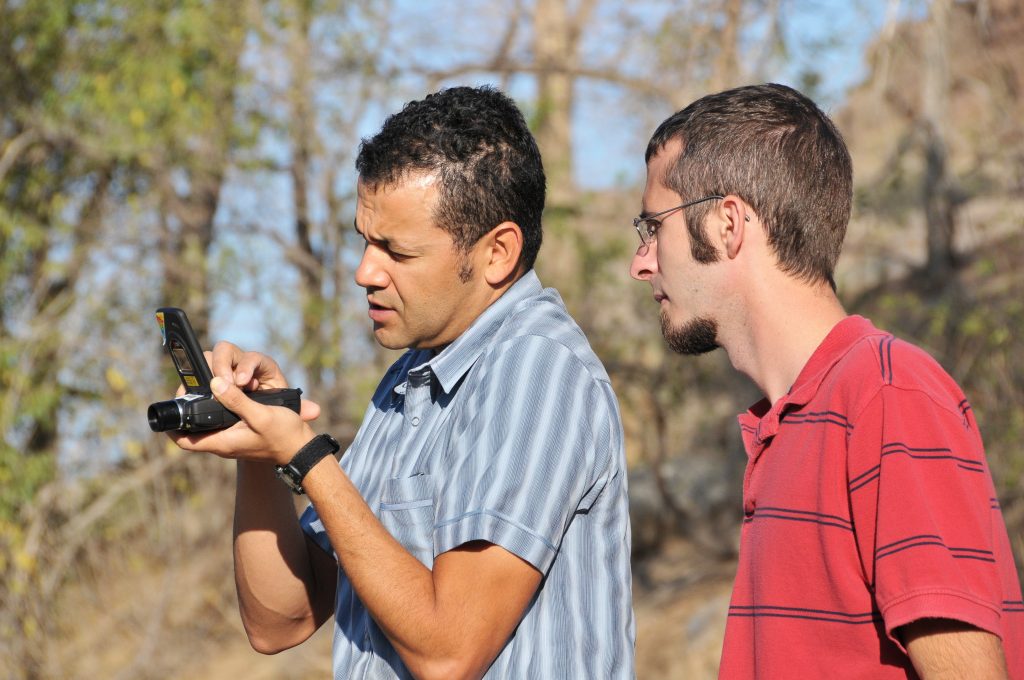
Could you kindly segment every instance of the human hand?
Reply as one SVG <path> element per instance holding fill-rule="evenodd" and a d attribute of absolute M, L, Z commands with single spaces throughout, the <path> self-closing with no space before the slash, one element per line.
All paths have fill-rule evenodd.
<path fill-rule="evenodd" d="M 246 351 L 227 341 L 221 341 L 216 344 L 207 358 L 214 376 L 219 376 L 246 391 L 254 391 L 258 389 L 285 388 L 288 384 L 277 363 L 269 356 L 258 352 Z"/>
<path fill-rule="evenodd" d="M 276 362 L 265 354 L 243 350 L 231 342 L 221 341 L 216 344 L 212 352 L 206 351 L 204 355 L 215 377 L 211 382 L 211 389 L 218 400 L 227 408 L 241 418 L 240 422 L 223 430 L 192 435 L 179 432 L 167 433 L 184 450 L 209 452 L 225 458 L 272 461 L 276 463 L 286 463 L 315 434 L 306 423 L 320 416 L 320 407 L 314 402 L 302 398 L 299 415 L 286 408 L 261 405 L 246 397 L 242 390 L 253 391 L 260 389 L 286 388 L 288 384 Z M 306 436 L 299 444 L 289 449 L 292 440 Z M 179 388 L 179 397 L 185 388 Z"/>
<path fill-rule="evenodd" d="M 189 434 L 169 431 L 169 435 L 183 450 L 209 452 L 224 458 L 249 460 L 284 465 L 316 434 L 307 423 L 319 415 L 320 407 L 312 401 L 302 400 L 300 414 L 296 413 L 285 407 L 259 404 L 248 397 L 238 387 L 220 376 L 215 376 L 210 385 L 214 396 L 222 405 L 240 418 L 239 422 L 226 429 L 202 434 Z"/>

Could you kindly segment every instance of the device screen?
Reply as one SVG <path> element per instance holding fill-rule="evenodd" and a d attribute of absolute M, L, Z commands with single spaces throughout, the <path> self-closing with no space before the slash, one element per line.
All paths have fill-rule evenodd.
<path fill-rule="evenodd" d="M 193 366 L 184 347 L 173 339 L 170 344 L 170 353 L 179 373 L 187 386 L 193 387 L 198 386 L 198 381 L 195 376 L 195 371 Z"/>

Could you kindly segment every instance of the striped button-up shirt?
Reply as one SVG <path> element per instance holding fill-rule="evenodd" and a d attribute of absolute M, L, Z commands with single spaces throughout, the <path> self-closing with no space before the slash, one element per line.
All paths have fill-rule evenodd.
<path fill-rule="evenodd" d="M 482 313 L 468 330 L 436 356 L 426 350 L 410 350 L 390 368 L 376 391 L 354 441 L 339 463 L 382 523 L 407 550 L 429 568 L 438 555 L 470 541 L 489 541 L 524 559 L 546 576 L 521 622 L 488 671 L 487 678 L 633 678 L 634 623 L 631 604 L 630 543 L 623 436 L 618 406 L 605 371 L 554 289 L 543 289 L 532 270 Z M 334 678 L 410 678 L 394 648 L 370 615 L 340 569 L 335 613 Z M 312 505 L 301 517 L 302 528 L 325 550 L 335 554 Z"/>

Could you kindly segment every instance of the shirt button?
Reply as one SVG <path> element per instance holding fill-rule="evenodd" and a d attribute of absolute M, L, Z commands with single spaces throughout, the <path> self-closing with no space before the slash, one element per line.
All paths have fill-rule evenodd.
<path fill-rule="evenodd" d="M 421 419 L 417 416 L 413 416 L 415 417 L 412 417 L 411 422 L 414 427 L 419 425 Z"/>

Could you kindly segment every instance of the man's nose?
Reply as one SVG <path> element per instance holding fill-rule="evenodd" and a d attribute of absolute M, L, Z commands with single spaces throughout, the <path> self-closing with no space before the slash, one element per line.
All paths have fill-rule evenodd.
<path fill-rule="evenodd" d="M 367 244 L 359 264 L 354 274 L 355 282 L 362 288 L 387 288 L 389 281 L 388 274 L 378 261 L 380 257 L 379 249 L 371 244 Z"/>
<path fill-rule="evenodd" d="M 638 248 L 632 259 L 630 267 L 630 273 L 631 277 L 637 280 L 644 281 L 649 280 L 656 270 L 657 266 L 657 260 L 654 252 L 656 247 L 656 243 L 649 244 L 641 244 Z"/>

